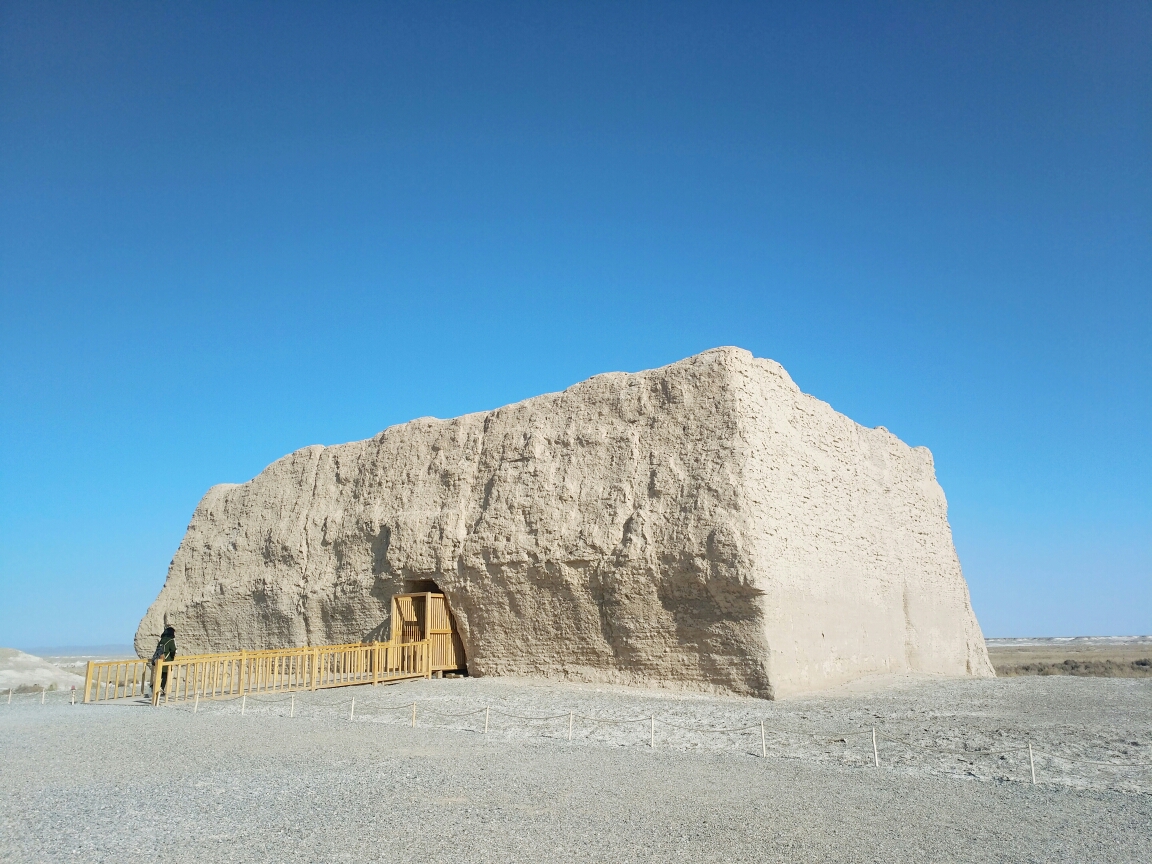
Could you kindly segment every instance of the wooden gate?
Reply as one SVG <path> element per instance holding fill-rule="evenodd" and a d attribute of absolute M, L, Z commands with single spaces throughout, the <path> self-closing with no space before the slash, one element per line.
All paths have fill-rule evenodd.
<path fill-rule="evenodd" d="M 465 668 L 465 658 L 462 643 L 456 628 L 454 619 L 443 594 L 427 592 L 394 595 L 392 599 L 392 641 L 428 641 L 430 646 L 432 671 L 437 673 Z"/>

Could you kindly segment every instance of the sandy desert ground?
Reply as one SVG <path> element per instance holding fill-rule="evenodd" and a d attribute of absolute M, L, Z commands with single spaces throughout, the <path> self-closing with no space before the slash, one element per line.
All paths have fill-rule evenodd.
<path fill-rule="evenodd" d="M 917 678 L 863 682 L 820 698 L 778 702 L 500 679 L 438 680 L 324 691 L 279 701 L 266 698 L 154 708 L 139 704 L 70 707 L 65 693 L 18 696 L 0 711 L 0 861 L 428 861 L 433 862 L 558 861 L 1152 861 L 1152 680 L 1050 676 L 954 682 Z M 1026 744 L 1032 743 L 1039 785 L 1032 784 Z M 871 732 L 877 728 L 880 768 L 875 767 Z"/>
<path fill-rule="evenodd" d="M 79 688 L 83 687 L 83 678 L 75 672 L 41 657 L 14 649 L 0 647 L 0 693 L 6 693 L 10 689 L 20 693 L 44 690 L 53 690 L 68 689 L 73 686 Z"/>
<path fill-rule="evenodd" d="M 136 656 L 130 646 L 97 646 L 93 648 L 65 649 L 68 654 L 50 653 L 41 651 L 27 652 L 12 648 L 0 647 L 0 694 L 6 694 L 9 689 L 19 693 L 31 693 L 43 690 L 67 690 L 74 686 L 81 690 L 88 661 L 110 660 Z"/>
<path fill-rule="evenodd" d="M 1093 637 L 1014 639 L 987 639 L 989 655 L 999 676 L 1031 675 L 1072 675 L 1096 677 L 1133 677 L 1152 678 L 1152 636 L 1136 637 Z"/>

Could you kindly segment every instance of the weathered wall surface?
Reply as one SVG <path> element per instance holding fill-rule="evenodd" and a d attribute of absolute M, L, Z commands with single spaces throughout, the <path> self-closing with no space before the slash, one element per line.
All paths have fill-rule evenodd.
<path fill-rule="evenodd" d="M 176 627 L 182 652 L 356 641 L 385 634 L 390 596 L 416 580 L 433 579 L 450 599 L 473 674 L 534 675 L 783 696 L 823 687 L 872 672 L 915 670 L 960 675 L 992 675 L 952 543 L 944 502 L 927 449 L 909 448 L 884 430 L 866 430 L 798 389 L 778 364 L 726 347 L 643 373 L 600 375 L 567 389 L 493 411 L 449 420 L 418 419 L 386 430 L 370 440 L 327 448 L 311 446 L 279 460 L 247 484 L 213 487 L 197 508 L 159 596 L 138 628 L 137 649 L 148 655 L 165 620 Z"/>
<path fill-rule="evenodd" d="M 771 361 L 749 358 L 737 367 L 733 388 L 741 405 L 742 447 L 747 454 L 743 489 L 752 523 L 748 536 L 755 550 L 757 585 L 763 592 L 764 630 L 770 651 L 769 671 L 777 697 L 819 689 L 872 673 L 928 672 L 956 676 L 994 675 L 952 541 L 945 496 L 935 477 L 931 453 L 924 447 L 910 448 L 882 427 L 868 430 L 833 410 L 829 405 L 800 392 L 781 367 Z"/>

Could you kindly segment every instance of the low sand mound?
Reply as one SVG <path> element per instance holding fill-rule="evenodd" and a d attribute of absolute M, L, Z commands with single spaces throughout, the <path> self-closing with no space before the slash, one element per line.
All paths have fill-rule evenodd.
<path fill-rule="evenodd" d="M 75 686 L 78 690 L 83 687 L 84 679 L 80 676 L 64 670 L 42 658 L 14 649 L 0 647 L 0 691 L 6 692 L 10 688 L 17 692 L 65 689 Z"/>

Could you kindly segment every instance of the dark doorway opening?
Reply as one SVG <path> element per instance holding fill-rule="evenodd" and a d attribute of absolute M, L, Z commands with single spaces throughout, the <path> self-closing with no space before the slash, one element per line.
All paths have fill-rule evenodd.
<path fill-rule="evenodd" d="M 392 596 L 391 638 L 393 642 L 408 643 L 427 641 L 431 655 L 431 668 L 434 676 L 467 674 L 466 656 L 454 617 L 444 594 L 431 578 L 405 581 L 406 592 Z"/>

